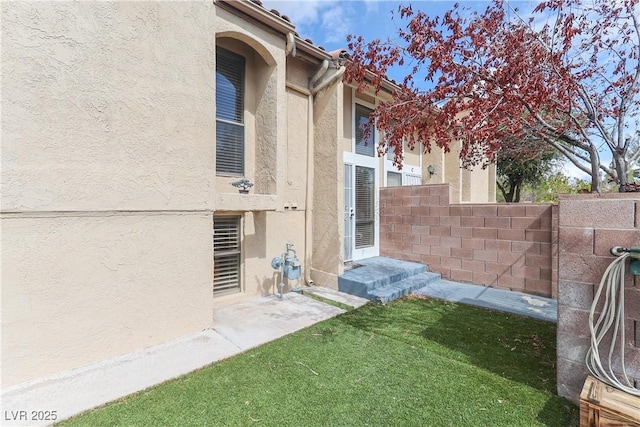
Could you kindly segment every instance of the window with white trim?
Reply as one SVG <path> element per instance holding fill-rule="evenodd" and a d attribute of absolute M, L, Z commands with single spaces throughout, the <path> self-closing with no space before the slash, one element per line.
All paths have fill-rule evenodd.
<path fill-rule="evenodd" d="M 364 155 L 374 157 L 375 153 L 375 127 L 371 125 L 371 132 L 366 140 L 364 136 L 364 125 L 369 121 L 369 117 L 373 110 L 370 109 L 359 104 L 355 104 L 355 114 L 354 118 L 355 132 L 355 150 L 356 154 Z"/>
<path fill-rule="evenodd" d="M 241 237 L 240 216 L 214 215 L 213 220 L 213 246 L 214 260 L 213 294 L 217 295 L 241 291 Z"/>
<path fill-rule="evenodd" d="M 402 186 L 402 173 L 398 172 L 387 171 L 387 185 L 385 186 L 389 187 Z"/>
<path fill-rule="evenodd" d="M 386 175 L 386 187 L 405 185 L 406 186 L 421 185 L 422 181 L 422 171 L 421 173 L 423 158 L 421 152 L 421 144 L 416 144 L 415 151 L 419 153 L 417 166 L 415 163 L 415 155 L 412 151 L 407 149 L 406 144 L 403 144 L 402 147 L 389 147 L 384 163 L 384 167 Z M 400 148 L 403 161 L 403 166 L 401 170 L 395 165 L 393 163 L 395 152 L 398 148 Z M 410 154 L 414 163 L 412 164 L 407 162 L 406 153 Z"/>
<path fill-rule="evenodd" d="M 245 77 L 245 58 L 221 47 L 216 47 L 216 174 L 227 176 L 243 176 L 245 168 L 245 136 L 244 113 Z"/>

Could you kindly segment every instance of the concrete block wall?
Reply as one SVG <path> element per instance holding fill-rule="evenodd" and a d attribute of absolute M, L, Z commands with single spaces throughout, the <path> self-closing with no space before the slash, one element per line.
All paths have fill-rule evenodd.
<path fill-rule="evenodd" d="M 380 234 L 382 255 L 425 263 L 446 278 L 558 298 L 557 379 L 559 394 L 576 402 L 587 375 L 585 359 L 590 343 L 588 316 L 596 290 L 606 269 L 614 258 L 610 253 L 611 247 L 640 245 L 640 193 L 591 195 L 562 195 L 558 205 L 544 204 L 450 204 L 450 188 L 448 184 L 387 188 L 381 190 Z M 626 273 L 625 284 L 626 368 L 636 387 L 640 387 L 640 278 Z"/>
<path fill-rule="evenodd" d="M 521 291 L 542 296 L 555 296 L 554 276 L 554 244 L 552 228 L 554 208 L 551 204 L 450 204 L 450 184 L 385 188 L 380 191 L 381 210 L 380 217 L 381 255 L 424 263 L 444 277 L 453 280 Z"/>
<path fill-rule="evenodd" d="M 640 245 L 640 195 L 636 193 L 620 194 L 570 195 L 562 196 L 559 203 L 558 304 L 558 394 L 577 402 L 587 374 L 585 359 L 590 343 L 590 334 L 588 326 L 589 311 L 597 288 L 606 269 L 614 258 L 610 253 L 611 247 Z M 636 381 L 636 387 L 640 387 L 640 278 L 633 276 L 626 271 L 625 284 L 626 367 L 628 375 Z"/>

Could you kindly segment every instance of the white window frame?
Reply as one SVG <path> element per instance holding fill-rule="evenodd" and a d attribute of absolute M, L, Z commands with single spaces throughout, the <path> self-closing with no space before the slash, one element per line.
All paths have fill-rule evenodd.
<path fill-rule="evenodd" d="M 242 292 L 243 271 L 242 237 L 243 229 L 243 219 L 242 215 L 226 214 L 213 214 L 213 229 L 213 291 L 214 297 Z M 216 220 L 220 221 L 225 219 L 233 219 L 237 221 L 237 240 L 236 247 L 231 247 L 216 251 L 216 238 L 221 238 L 216 233 Z M 234 256 L 237 260 L 235 267 L 231 264 L 235 271 L 231 271 L 231 277 L 228 273 L 232 270 L 228 268 L 228 261 Z M 233 273 L 235 273 L 236 278 L 231 285 L 225 284 L 225 280 L 228 282 L 229 277 L 233 278 Z M 223 266 L 219 266 L 215 259 L 219 259 L 225 258 Z M 215 270 L 221 268 L 224 270 Z M 216 271 L 220 271 L 219 275 Z M 226 273 L 227 277 L 223 277 Z"/>
<path fill-rule="evenodd" d="M 241 122 L 226 119 L 218 116 L 218 105 L 216 100 L 216 130 L 218 126 L 218 124 L 226 124 L 236 126 L 242 129 L 242 157 L 240 160 L 242 164 L 236 166 L 241 166 L 242 171 L 240 172 L 218 171 L 218 155 L 217 151 L 218 137 L 218 129 L 216 132 L 216 159 L 215 172 L 217 176 L 243 177 L 246 172 L 246 119 L 245 115 L 246 105 L 246 95 L 247 91 L 246 76 L 247 72 L 246 68 L 247 59 L 242 55 L 229 49 L 220 46 L 216 46 L 216 80 L 218 73 L 218 50 L 220 49 L 237 56 L 243 58 L 244 64 L 242 87 L 242 101 L 243 105 L 242 120 Z"/>
<path fill-rule="evenodd" d="M 369 109 L 373 111 L 375 109 L 375 105 L 360 99 L 356 99 L 355 95 L 356 93 L 355 89 L 352 89 L 352 101 L 351 105 L 352 109 L 351 119 L 352 131 L 352 153 L 357 156 L 369 158 L 378 158 L 378 153 L 377 149 L 379 141 L 379 133 L 377 128 L 374 122 L 373 135 L 373 156 L 364 155 L 356 153 L 356 147 L 357 143 L 356 138 L 356 133 L 357 129 L 356 124 L 356 104 Z"/>
<path fill-rule="evenodd" d="M 388 151 L 384 158 L 384 187 L 388 187 L 387 176 L 387 172 L 391 172 L 400 173 L 402 176 L 402 185 L 417 185 L 411 183 L 412 178 L 417 178 L 420 183 L 422 178 L 422 164 L 423 160 L 422 147 L 422 143 L 419 143 L 415 149 L 420 153 L 418 166 L 413 166 L 404 164 L 402 170 L 401 170 L 393 164 L 393 159 L 389 159 Z M 404 155 L 405 149 L 405 145 L 403 141 L 402 149 Z"/>

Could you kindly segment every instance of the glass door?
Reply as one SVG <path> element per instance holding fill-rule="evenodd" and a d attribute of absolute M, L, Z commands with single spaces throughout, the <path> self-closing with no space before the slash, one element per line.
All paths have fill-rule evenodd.
<path fill-rule="evenodd" d="M 345 262 L 353 260 L 353 251 L 354 245 L 353 240 L 354 236 L 355 216 L 354 198 L 353 175 L 353 165 L 344 163 L 344 168 L 344 244 L 344 260 Z"/>
<path fill-rule="evenodd" d="M 375 169 L 356 165 L 355 170 L 355 249 L 358 250 L 374 247 L 375 243 Z"/>
<path fill-rule="evenodd" d="M 379 182 L 377 162 L 378 158 L 365 158 L 348 153 L 344 153 L 344 233 L 344 261 L 354 261 L 379 255 L 379 230 L 378 226 L 379 216 L 379 204 L 378 200 Z"/>

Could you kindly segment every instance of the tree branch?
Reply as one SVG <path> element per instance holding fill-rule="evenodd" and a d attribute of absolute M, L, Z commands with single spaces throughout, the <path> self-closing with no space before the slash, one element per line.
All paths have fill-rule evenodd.
<path fill-rule="evenodd" d="M 589 175 L 591 175 L 591 168 L 583 165 L 578 159 L 579 158 L 583 159 L 585 158 L 557 143 L 554 139 L 544 137 L 545 141 L 561 152 L 564 156 L 568 159 L 579 169 Z"/>

